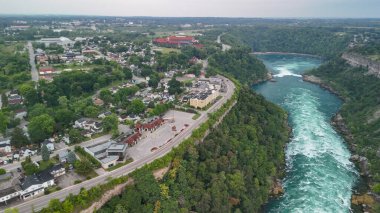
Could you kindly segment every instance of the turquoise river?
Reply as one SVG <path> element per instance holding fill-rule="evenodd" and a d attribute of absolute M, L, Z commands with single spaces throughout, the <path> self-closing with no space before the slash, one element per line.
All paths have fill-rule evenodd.
<path fill-rule="evenodd" d="M 319 66 L 323 62 L 315 57 L 300 55 L 270 54 L 258 56 L 272 72 L 276 82 L 267 82 L 254 86 L 254 90 L 261 94 L 271 101 L 278 104 L 289 112 L 289 122 L 292 128 L 292 138 L 286 148 L 286 176 L 283 181 L 285 192 L 282 196 L 271 201 L 265 208 L 265 212 L 294 212 L 315 213 L 329 212 L 334 213 L 350 211 L 352 189 L 357 181 L 357 173 L 353 164 L 349 161 L 350 153 L 344 141 L 333 128 L 330 123 L 331 118 L 339 109 L 342 103 L 336 96 L 316 85 L 303 81 L 301 74 L 306 71 Z"/>

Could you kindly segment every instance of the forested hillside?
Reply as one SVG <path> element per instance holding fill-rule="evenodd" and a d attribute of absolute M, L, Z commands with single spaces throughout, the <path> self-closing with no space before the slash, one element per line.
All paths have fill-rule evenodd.
<path fill-rule="evenodd" d="M 312 54 L 327 57 L 332 57 L 341 52 L 346 48 L 352 36 L 344 32 L 341 32 L 339 28 L 323 28 L 301 27 L 287 27 L 283 26 L 279 27 L 262 27 L 240 27 L 232 28 L 222 37 L 222 41 L 233 46 L 240 45 L 246 45 L 252 48 L 253 52 L 286 52 Z"/>
<path fill-rule="evenodd" d="M 241 82 L 245 84 L 251 84 L 267 78 L 267 71 L 264 64 L 253 55 L 250 54 L 250 49 L 241 47 L 239 48 L 234 48 L 228 51 L 224 52 L 219 52 L 213 55 L 209 60 L 210 69 L 208 70 L 209 74 L 214 74 L 214 73 L 223 71 L 224 73 L 228 73 Z"/>
<path fill-rule="evenodd" d="M 255 94 L 248 87 L 240 92 L 237 104 L 225 118 L 217 129 L 213 129 L 209 136 L 200 145 L 190 145 L 184 155 L 175 157 L 171 164 L 171 168 L 162 181 L 156 182 L 150 170 L 139 171 L 134 177 L 135 185 L 127 187 L 121 196 L 115 197 L 99 210 L 100 213 L 123 212 L 186 212 L 190 211 L 201 212 L 257 212 L 262 204 L 267 201 L 273 178 L 277 177 L 282 171 L 284 167 L 284 146 L 288 139 L 288 131 L 286 123 L 286 113 L 278 107 L 268 102 L 261 96 Z"/>
<path fill-rule="evenodd" d="M 354 68 L 350 66 L 342 59 L 337 58 L 330 61 L 326 64 L 314 70 L 310 73 L 321 78 L 345 98 L 345 102 L 341 109 L 341 113 L 345 122 L 353 136 L 354 151 L 360 155 L 367 157 L 369 161 L 369 168 L 375 182 L 380 183 L 380 106 L 380 79 L 365 74 L 368 70 L 364 68 Z M 378 193 L 380 193 L 380 184 L 379 185 Z"/>
<path fill-rule="evenodd" d="M 377 41 L 371 42 L 367 44 L 363 45 L 357 46 L 349 50 L 351 51 L 348 52 L 356 53 L 369 58 L 371 60 L 380 62 L 380 39 Z"/>

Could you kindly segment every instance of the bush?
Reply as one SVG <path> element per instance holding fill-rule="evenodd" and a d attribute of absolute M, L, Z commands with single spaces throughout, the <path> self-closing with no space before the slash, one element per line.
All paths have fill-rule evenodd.
<path fill-rule="evenodd" d="M 75 146 L 75 152 L 79 153 L 82 157 L 86 158 L 95 168 L 100 168 L 101 165 L 100 162 L 91 155 L 85 151 L 82 147 L 78 146 Z"/>
<path fill-rule="evenodd" d="M 2 175 L 6 174 L 6 170 L 2 168 L 0 168 L 0 175 Z"/>
<path fill-rule="evenodd" d="M 372 188 L 374 190 L 372 191 L 378 194 L 380 194 L 380 183 L 375 184 Z"/>

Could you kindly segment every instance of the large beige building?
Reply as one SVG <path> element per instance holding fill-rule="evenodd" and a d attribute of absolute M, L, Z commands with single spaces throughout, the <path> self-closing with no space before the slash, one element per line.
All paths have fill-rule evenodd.
<path fill-rule="evenodd" d="M 219 92 L 215 90 L 211 90 L 213 91 L 202 92 L 198 94 L 197 94 L 190 98 L 190 106 L 194 107 L 195 108 L 199 108 L 201 109 L 205 107 L 217 98 L 219 94 Z"/>

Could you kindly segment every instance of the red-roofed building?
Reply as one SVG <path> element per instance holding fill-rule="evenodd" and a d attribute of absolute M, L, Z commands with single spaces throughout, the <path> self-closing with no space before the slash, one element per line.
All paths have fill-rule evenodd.
<path fill-rule="evenodd" d="M 141 136 L 141 133 L 139 132 L 137 132 L 133 134 L 126 138 L 123 142 L 127 144 L 129 145 L 127 146 L 131 146 L 129 147 L 136 145 Z"/>
<path fill-rule="evenodd" d="M 39 74 L 42 75 L 47 75 L 54 74 L 56 72 L 54 68 L 52 67 L 43 67 L 39 69 Z"/>
<path fill-rule="evenodd" d="M 136 131 L 140 132 L 145 131 L 153 131 L 155 130 L 164 123 L 164 120 L 160 117 L 156 117 L 152 119 L 146 123 L 142 124 L 141 123 L 137 123 L 135 127 Z"/>
<path fill-rule="evenodd" d="M 199 45 L 197 40 L 194 37 L 190 36 L 167 36 L 169 37 L 161 38 L 155 38 L 153 41 L 154 44 L 163 46 L 178 47 L 190 45 Z"/>

